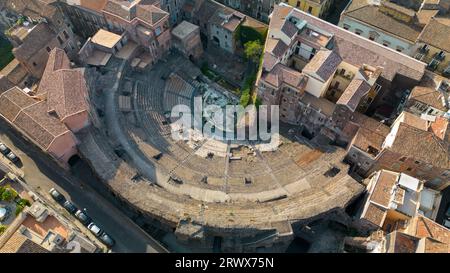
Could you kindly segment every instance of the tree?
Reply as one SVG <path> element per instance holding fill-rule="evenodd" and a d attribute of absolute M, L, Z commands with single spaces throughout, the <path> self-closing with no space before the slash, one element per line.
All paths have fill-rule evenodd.
<path fill-rule="evenodd" d="M 4 189 L 6 190 L 2 193 L 1 198 L 4 201 L 11 201 L 13 198 L 14 197 L 13 194 L 10 189 Z"/>
<path fill-rule="evenodd" d="M 244 44 L 244 51 L 246 58 L 250 60 L 254 63 L 258 63 L 259 60 L 262 53 L 263 47 L 259 41 L 257 40 L 253 40 L 255 41 L 251 41 Z"/>

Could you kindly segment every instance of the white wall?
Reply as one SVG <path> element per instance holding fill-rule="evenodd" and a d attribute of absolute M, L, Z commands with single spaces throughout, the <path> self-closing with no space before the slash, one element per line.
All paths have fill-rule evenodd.
<path fill-rule="evenodd" d="M 309 75 L 305 91 L 307 92 L 318 98 L 321 97 L 322 93 L 322 89 L 324 88 L 325 83 L 317 79 L 310 76 Z"/>

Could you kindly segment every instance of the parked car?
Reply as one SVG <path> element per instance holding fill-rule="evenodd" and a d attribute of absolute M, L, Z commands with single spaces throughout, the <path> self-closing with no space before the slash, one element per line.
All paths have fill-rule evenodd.
<path fill-rule="evenodd" d="M 112 247 L 115 245 L 115 241 L 105 232 L 103 232 L 103 234 L 99 237 L 100 241 L 101 241 L 106 245 L 111 248 Z"/>
<path fill-rule="evenodd" d="M 52 187 L 49 191 L 49 192 L 53 199 L 59 203 L 60 204 L 65 204 L 63 203 L 67 200 L 65 198 L 60 192 L 53 188 Z"/>
<path fill-rule="evenodd" d="M 67 201 L 64 202 L 63 206 L 69 213 L 73 214 L 78 211 L 78 208 L 71 202 L 67 200 Z"/>
<path fill-rule="evenodd" d="M 88 228 L 96 237 L 100 237 L 101 236 L 103 232 L 95 223 L 91 222 L 88 226 Z"/>
<path fill-rule="evenodd" d="M 20 160 L 13 152 L 9 152 L 7 155 L 7 157 L 11 162 L 16 163 L 20 162 Z"/>
<path fill-rule="evenodd" d="M 78 210 L 75 214 L 75 216 L 82 224 L 86 226 L 92 222 L 91 218 L 86 214 L 85 210 Z"/>
<path fill-rule="evenodd" d="M 6 155 L 10 153 L 11 151 L 6 145 L 0 142 L 0 152 L 4 155 Z"/>
<path fill-rule="evenodd" d="M 6 207 L 0 207 L 0 221 L 3 221 L 7 219 L 10 214 L 10 208 Z"/>

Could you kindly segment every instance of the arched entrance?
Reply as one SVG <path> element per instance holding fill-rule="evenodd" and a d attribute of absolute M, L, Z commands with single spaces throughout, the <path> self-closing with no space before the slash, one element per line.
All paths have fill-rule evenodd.
<path fill-rule="evenodd" d="M 70 167 L 72 167 L 76 165 L 81 159 L 79 156 L 79 155 L 76 154 L 74 155 L 73 156 L 69 158 L 68 163 Z"/>

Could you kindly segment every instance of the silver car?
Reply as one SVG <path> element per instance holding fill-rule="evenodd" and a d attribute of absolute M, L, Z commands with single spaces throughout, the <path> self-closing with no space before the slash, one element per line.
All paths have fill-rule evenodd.
<path fill-rule="evenodd" d="M 92 222 L 88 225 L 88 229 L 97 237 L 100 237 L 101 236 L 103 232 L 96 224 Z"/>

